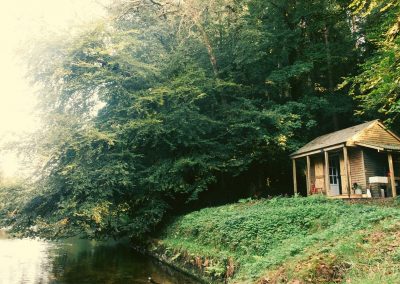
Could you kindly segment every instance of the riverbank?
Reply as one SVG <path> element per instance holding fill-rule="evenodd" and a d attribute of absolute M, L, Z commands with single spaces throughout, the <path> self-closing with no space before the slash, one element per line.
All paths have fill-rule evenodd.
<path fill-rule="evenodd" d="M 177 218 L 163 230 L 161 234 L 149 244 L 148 249 L 152 254 L 165 261 L 201 277 L 207 282 L 250 283 L 396 283 L 400 277 L 400 208 L 347 203 L 340 201 L 334 201 L 320 198 L 280 198 L 256 201 L 249 200 L 237 204 L 205 209 Z"/>

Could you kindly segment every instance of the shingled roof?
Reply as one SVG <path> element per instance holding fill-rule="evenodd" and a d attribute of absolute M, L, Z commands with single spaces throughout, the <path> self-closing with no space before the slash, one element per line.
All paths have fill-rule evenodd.
<path fill-rule="evenodd" d="M 383 150 L 400 151 L 400 138 L 390 131 L 378 120 L 374 120 L 368 122 L 324 135 L 317 138 L 308 143 L 289 156 L 294 157 L 308 153 L 313 152 L 342 144 L 352 146 L 357 145 L 371 148 L 379 150 Z M 387 139 L 380 139 L 385 138 Z"/>

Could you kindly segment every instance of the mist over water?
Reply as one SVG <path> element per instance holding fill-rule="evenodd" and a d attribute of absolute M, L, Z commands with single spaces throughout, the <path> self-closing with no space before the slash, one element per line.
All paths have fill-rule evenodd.
<path fill-rule="evenodd" d="M 9 239 L 5 233 L 1 231 L 0 236 L 0 284 L 46 284 L 50 283 L 81 284 L 99 284 L 104 283 L 115 284 L 138 283 L 149 283 L 149 276 L 157 283 L 170 284 L 188 284 L 197 282 L 165 266 L 154 260 L 137 253 L 132 250 L 127 243 L 105 242 L 97 242 L 86 240 L 73 239 L 61 242 L 48 242 L 40 240 L 26 239 Z"/>

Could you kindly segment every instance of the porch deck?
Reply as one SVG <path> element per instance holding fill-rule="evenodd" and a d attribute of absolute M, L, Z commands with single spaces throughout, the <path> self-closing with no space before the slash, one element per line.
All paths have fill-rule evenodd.
<path fill-rule="evenodd" d="M 385 197 L 369 197 L 365 194 L 351 194 L 350 196 L 348 195 L 329 196 L 328 197 L 328 198 L 333 199 L 381 199 Z"/>

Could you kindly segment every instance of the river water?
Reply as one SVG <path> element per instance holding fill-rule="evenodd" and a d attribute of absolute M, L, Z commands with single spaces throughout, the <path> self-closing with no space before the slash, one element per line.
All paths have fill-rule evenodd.
<path fill-rule="evenodd" d="M 134 252 L 127 243 L 116 243 L 110 242 L 104 243 L 77 239 L 60 242 L 51 242 L 28 239 L 12 239 L 0 232 L 0 284 L 104 284 L 154 283 L 171 284 L 196 284 L 194 280 L 164 265 L 153 259 Z M 150 276 L 153 282 L 149 281 Z"/>

